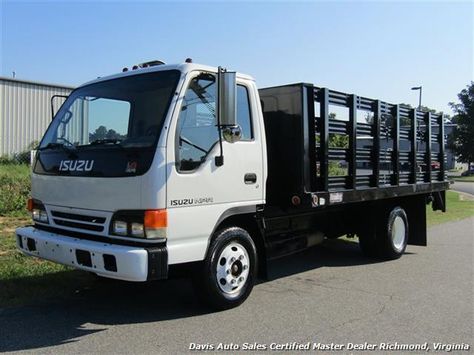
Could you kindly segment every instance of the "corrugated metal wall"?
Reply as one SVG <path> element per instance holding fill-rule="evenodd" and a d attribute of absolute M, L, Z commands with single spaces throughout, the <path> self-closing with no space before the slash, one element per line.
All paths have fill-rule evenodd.
<path fill-rule="evenodd" d="M 0 156 L 11 155 L 26 150 L 33 141 L 39 141 L 42 137 L 51 120 L 51 111 L 50 100 L 53 95 L 69 95 L 73 88 L 18 80 L 0 77 Z M 55 113 L 64 100 L 61 99 L 55 99 Z"/>

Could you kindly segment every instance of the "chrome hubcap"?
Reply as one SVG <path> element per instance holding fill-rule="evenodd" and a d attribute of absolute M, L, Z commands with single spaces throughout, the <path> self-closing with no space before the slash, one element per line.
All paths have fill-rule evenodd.
<path fill-rule="evenodd" d="M 216 273 L 217 283 L 223 292 L 229 294 L 234 294 L 240 291 L 240 290 L 245 284 L 248 278 L 250 266 L 250 262 L 248 254 L 245 248 L 241 244 L 234 242 L 225 247 L 219 256 L 216 269 Z"/>
<path fill-rule="evenodd" d="M 405 240 L 406 229 L 405 224 L 402 218 L 398 216 L 394 218 L 392 230 L 392 235 L 391 235 L 394 248 L 399 252 L 403 249 L 404 244 Z"/>

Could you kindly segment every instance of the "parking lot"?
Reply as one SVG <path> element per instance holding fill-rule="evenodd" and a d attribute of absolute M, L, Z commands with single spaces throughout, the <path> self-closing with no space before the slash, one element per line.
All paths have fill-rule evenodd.
<path fill-rule="evenodd" d="M 0 351 L 17 351 L 71 353 L 183 353 L 198 345 L 218 347 L 220 343 L 242 349 L 247 342 L 251 346 L 291 343 L 347 344 L 374 343 L 428 344 L 433 351 L 433 343 L 469 343 L 473 337 L 473 218 L 432 227 L 429 231 L 429 248 L 408 246 L 407 253 L 399 260 L 388 262 L 373 262 L 360 254 L 356 243 L 333 241 L 294 256 L 280 260 L 272 265 L 272 279 L 256 286 L 250 298 L 240 308 L 218 313 L 210 313 L 196 301 L 190 283 L 185 280 L 172 280 L 148 285 L 126 284 L 118 282 L 96 283 L 94 287 L 78 290 L 73 297 L 38 303 L 32 306 L 0 309 Z"/>

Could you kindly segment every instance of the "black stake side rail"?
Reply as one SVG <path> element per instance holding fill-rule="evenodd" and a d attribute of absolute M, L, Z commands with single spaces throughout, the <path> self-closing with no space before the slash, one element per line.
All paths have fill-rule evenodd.
<path fill-rule="evenodd" d="M 442 115 L 429 112 L 424 112 L 404 106 L 385 102 L 305 84 L 306 95 L 308 104 L 309 134 L 309 145 L 316 154 L 309 153 L 314 163 L 310 167 L 311 183 L 310 191 L 326 191 L 349 190 L 401 186 L 413 184 L 446 182 L 445 169 L 446 159 L 444 145 L 444 127 Z M 348 117 L 330 118 L 333 106 L 348 108 Z M 347 170 L 347 174 L 337 176 L 331 173 L 331 166 L 340 165 L 341 161 Z M 346 137 L 347 146 L 341 147 L 333 144 L 333 139 L 338 136 Z M 356 116 L 361 113 L 370 118 L 364 122 Z M 438 184 L 444 188 L 447 184 Z"/>

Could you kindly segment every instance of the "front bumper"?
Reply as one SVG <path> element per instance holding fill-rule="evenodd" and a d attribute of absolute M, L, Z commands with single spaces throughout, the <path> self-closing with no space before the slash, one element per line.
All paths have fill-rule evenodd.
<path fill-rule="evenodd" d="M 41 230 L 31 226 L 16 229 L 17 241 L 17 246 L 24 254 L 41 258 L 95 273 L 101 276 L 130 281 L 143 281 L 167 278 L 168 270 L 167 251 L 165 246 L 147 248 L 139 247 L 118 245 L 109 243 L 87 240 Z"/>

